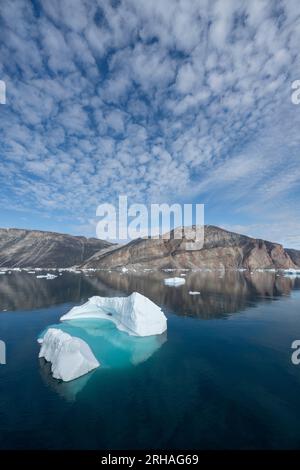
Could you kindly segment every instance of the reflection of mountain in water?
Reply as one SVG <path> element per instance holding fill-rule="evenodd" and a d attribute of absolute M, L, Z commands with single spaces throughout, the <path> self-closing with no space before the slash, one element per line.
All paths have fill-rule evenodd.
<path fill-rule="evenodd" d="M 73 274 L 66 272 L 52 280 L 42 279 L 37 279 L 35 275 L 24 272 L 20 273 L 16 273 L 12 272 L 11 274 L 2 275 L 0 279 L 0 310 L 28 310 L 47 307 L 53 305 L 69 302 L 75 302 L 79 303 L 84 299 L 96 294 L 101 291 L 103 295 L 107 295 L 107 288 L 105 285 L 101 290 L 101 282 L 96 287 L 89 281 L 89 277 L 77 274 Z"/>
<path fill-rule="evenodd" d="M 201 318 L 209 318 L 220 317 L 243 309 L 254 303 L 290 294 L 291 290 L 295 288 L 300 288 L 300 279 L 292 279 L 270 272 L 256 272 L 252 273 L 232 271 L 222 272 L 197 272 L 185 273 L 186 284 L 178 287 L 163 286 L 163 278 L 175 276 L 174 272 L 168 274 L 161 272 L 127 274 L 98 272 L 93 282 L 105 283 L 109 289 L 113 288 L 128 294 L 137 290 L 159 305 L 166 308 L 179 315 L 197 316 Z M 188 291 L 200 291 L 201 295 L 191 296 Z M 176 272 L 176 276 L 181 275 Z"/>
<path fill-rule="evenodd" d="M 287 278 L 272 272 L 256 272 L 252 273 L 232 271 L 222 272 L 186 272 L 186 284 L 177 288 L 164 286 L 163 281 L 165 277 L 175 276 L 175 273 L 153 272 L 125 273 L 101 271 L 90 275 L 65 273 L 53 280 L 37 279 L 34 274 L 18 273 L 7 274 L 0 277 L 0 310 L 22 310 L 40 308 L 68 302 L 80 303 L 85 301 L 91 296 L 96 295 L 105 296 L 128 295 L 133 292 L 137 291 L 148 297 L 157 304 L 177 314 L 182 315 L 196 316 L 200 318 L 217 318 L 243 309 L 255 303 L 290 294 L 291 290 L 300 288 L 300 278 Z M 189 291 L 200 291 L 201 295 L 193 296 L 189 295 Z"/>

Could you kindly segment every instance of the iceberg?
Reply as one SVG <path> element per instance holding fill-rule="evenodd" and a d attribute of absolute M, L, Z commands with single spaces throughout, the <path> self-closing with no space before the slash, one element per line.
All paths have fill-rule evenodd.
<path fill-rule="evenodd" d="M 54 378 L 62 380 L 66 382 L 73 380 L 86 374 L 100 365 L 87 343 L 81 339 L 70 335 L 58 329 L 53 328 L 49 328 L 43 338 L 39 340 L 41 347 L 39 355 L 39 358 L 44 358 L 46 361 L 51 362 L 51 371 Z"/>
<path fill-rule="evenodd" d="M 40 279 L 44 278 L 50 280 L 57 278 L 57 276 L 53 274 L 48 273 L 45 275 L 37 275 L 36 278 Z"/>
<path fill-rule="evenodd" d="M 144 296 L 136 292 L 127 297 L 102 297 L 96 296 L 92 297 L 83 305 L 74 307 L 66 314 L 60 318 L 60 321 L 92 318 L 93 319 L 105 319 L 113 322 L 119 330 L 134 336 L 149 336 L 161 334 L 167 329 L 167 320 L 160 307 Z"/>
<path fill-rule="evenodd" d="M 185 284 L 185 279 L 183 278 L 178 277 L 174 277 L 172 278 L 168 278 L 164 279 L 164 284 L 170 286 L 177 286 Z"/>
<path fill-rule="evenodd" d="M 189 295 L 200 295 L 200 291 L 189 291 Z"/>

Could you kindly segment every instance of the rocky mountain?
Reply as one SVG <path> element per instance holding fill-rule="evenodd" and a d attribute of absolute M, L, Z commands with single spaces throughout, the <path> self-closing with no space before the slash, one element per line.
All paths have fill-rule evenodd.
<path fill-rule="evenodd" d="M 286 251 L 294 263 L 298 266 L 300 266 L 300 250 L 291 249 L 287 249 L 284 251 Z"/>
<path fill-rule="evenodd" d="M 295 268 L 300 265 L 300 253 L 296 250 L 285 250 L 282 245 L 234 233 L 215 226 L 207 225 L 205 229 L 204 245 L 202 249 L 190 250 L 185 249 L 191 238 L 191 232 L 195 231 L 195 227 L 189 227 L 187 236 L 180 239 L 174 238 L 174 231 L 171 232 L 171 239 L 153 239 L 143 238 L 132 241 L 125 245 L 116 245 L 95 254 L 81 266 L 88 268 L 119 268 L 125 266 L 129 268 L 153 268 L 157 269 L 190 268 L 231 269 L 243 268 L 251 270 L 261 268 L 280 269 Z"/>
<path fill-rule="evenodd" d="M 102 249 L 109 247 L 111 243 L 93 238 L 88 238 L 51 232 L 16 229 L 0 229 L 0 266 L 5 267 L 39 267 L 43 268 L 60 267 L 69 267 L 75 265 L 81 264 L 91 257 L 95 253 Z"/>
<path fill-rule="evenodd" d="M 190 251 L 187 248 L 195 231 L 195 227 L 187 227 L 185 236 L 180 239 L 176 239 L 178 229 L 170 233 L 170 239 L 156 239 L 142 238 L 134 240 L 125 245 L 117 245 L 94 238 L 88 238 L 49 232 L 14 229 L 0 229 L 0 267 L 38 267 L 42 268 L 80 266 L 86 268 L 94 268 L 117 269 L 125 266 L 129 268 L 152 268 L 156 269 L 193 268 L 226 269 L 246 268 L 250 270 L 262 268 L 295 268 L 300 266 L 300 250 L 285 249 L 279 244 L 234 233 L 208 224 L 204 231 L 205 235 L 203 248 Z"/>

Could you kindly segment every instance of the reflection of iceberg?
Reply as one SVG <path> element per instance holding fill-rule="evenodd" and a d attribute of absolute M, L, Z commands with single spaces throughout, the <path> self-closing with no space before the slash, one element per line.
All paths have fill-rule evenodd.
<path fill-rule="evenodd" d="M 86 374 L 100 365 L 93 354 L 88 344 L 80 338 L 74 337 L 56 328 L 49 328 L 41 341 L 42 343 L 39 358 L 45 358 L 46 361 L 51 362 L 51 370 L 53 377 L 67 382 L 73 380 Z"/>
<path fill-rule="evenodd" d="M 86 385 L 92 376 L 92 373 L 87 374 L 70 382 L 59 381 L 53 378 L 51 371 L 51 364 L 43 359 L 39 359 L 40 365 L 40 370 L 41 376 L 45 384 L 50 388 L 51 388 L 66 400 L 69 401 L 74 401 L 77 395 Z"/>
<path fill-rule="evenodd" d="M 167 327 L 167 323 L 166 318 L 161 309 L 148 298 L 136 292 L 127 297 L 100 297 L 96 296 L 92 297 L 85 304 L 73 308 L 66 314 L 61 317 L 60 321 L 94 318 L 112 321 L 120 331 L 124 331 L 131 335 L 140 336 L 149 336 L 163 333 Z"/>
<path fill-rule="evenodd" d="M 65 322 L 62 326 L 65 331 L 70 331 L 85 339 L 92 348 L 97 359 L 101 361 L 101 367 L 117 368 L 124 367 L 131 365 L 136 365 L 145 361 L 157 350 L 164 344 L 167 338 L 166 333 L 158 335 L 154 335 L 146 337 L 129 336 L 118 330 L 113 324 L 100 320 L 77 320 Z"/>

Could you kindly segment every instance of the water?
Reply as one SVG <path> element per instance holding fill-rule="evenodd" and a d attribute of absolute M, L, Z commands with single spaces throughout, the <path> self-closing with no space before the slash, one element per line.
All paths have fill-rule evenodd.
<path fill-rule="evenodd" d="M 102 272 L 90 275 L 65 273 L 54 280 L 36 279 L 35 274 L 21 273 L 0 275 L 0 338 L 7 343 L 7 364 L 0 367 L 0 448 L 79 449 L 102 449 L 173 448 L 192 449 L 255 448 L 300 448 L 300 367 L 291 363 L 291 343 L 300 337 L 300 279 L 290 279 L 270 273 L 186 273 L 186 285 L 175 288 L 163 286 L 162 278 L 176 273 L 141 273 L 133 275 Z M 51 377 L 49 365 L 38 358 L 39 347 L 35 339 L 47 326 L 58 323 L 60 316 L 73 306 L 85 302 L 90 295 L 126 295 L 136 290 L 163 307 L 168 319 L 167 335 L 150 338 L 131 338 L 120 332 L 109 322 L 86 322 L 64 324 L 65 331 L 80 335 L 93 344 L 101 358 L 102 367 L 71 383 L 58 382 Z M 202 292 L 200 296 L 189 296 L 189 290 Z"/>

